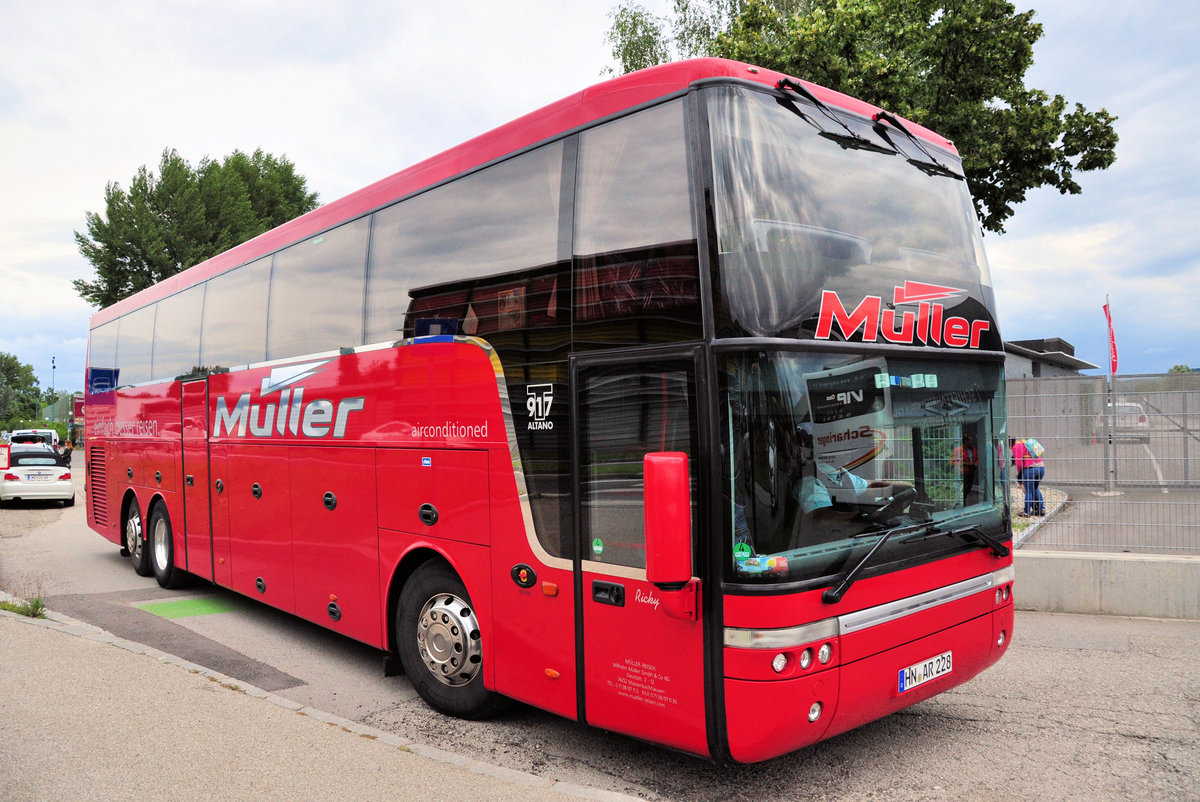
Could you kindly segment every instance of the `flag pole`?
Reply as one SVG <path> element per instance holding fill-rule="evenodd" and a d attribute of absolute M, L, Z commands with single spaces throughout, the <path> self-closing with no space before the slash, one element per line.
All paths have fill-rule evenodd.
<path fill-rule="evenodd" d="M 1115 456 L 1113 452 L 1112 432 L 1114 411 L 1113 396 L 1117 358 L 1115 343 L 1115 335 L 1112 323 L 1111 305 L 1107 292 L 1103 309 L 1107 320 L 1109 340 L 1109 379 L 1107 383 L 1107 407 L 1105 413 L 1106 434 L 1105 451 L 1105 463 L 1108 468 L 1106 472 L 1106 493 L 1111 494 L 1115 493 Z"/>

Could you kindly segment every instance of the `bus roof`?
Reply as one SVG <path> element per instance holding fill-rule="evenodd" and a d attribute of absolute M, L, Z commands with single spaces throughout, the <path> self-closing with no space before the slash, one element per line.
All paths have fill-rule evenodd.
<path fill-rule="evenodd" d="M 453 177 L 576 128 L 686 89 L 692 83 L 711 78 L 733 78 L 774 86 L 785 74 L 735 61 L 723 59 L 692 59 L 647 68 L 597 84 L 485 133 L 281 225 L 95 313 L 90 321 L 93 328 L 141 307 L 326 230 Z M 800 82 L 823 102 L 867 117 L 881 109 L 846 95 L 806 81 Z M 904 120 L 911 131 L 941 147 L 953 150 L 951 142 L 918 124 Z"/>

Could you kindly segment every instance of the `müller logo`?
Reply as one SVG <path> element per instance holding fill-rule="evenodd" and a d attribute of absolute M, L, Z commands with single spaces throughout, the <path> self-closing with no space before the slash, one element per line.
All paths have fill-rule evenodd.
<path fill-rule="evenodd" d="M 318 399 L 304 403 L 304 387 L 300 386 L 290 389 L 291 385 L 317 374 L 330 360 L 273 368 L 269 376 L 263 378 L 260 387 L 258 403 L 252 403 L 252 392 L 243 393 L 231 407 L 222 395 L 217 398 L 213 437 L 221 436 L 222 430 L 232 436 L 270 437 L 272 433 L 315 438 L 329 437 L 344 438 L 350 413 L 365 408 L 364 396 L 343 399 L 335 405 L 330 399 Z M 278 401 L 262 404 L 263 398 L 279 390 Z"/>
<path fill-rule="evenodd" d="M 936 302 L 965 295 L 965 290 L 911 281 L 906 281 L 903 286 L 894 287 L 893 303 L 886 309 L 881 296 L 866 296 L 851 313 L 847 311 L 836 291 L 824 291 L 815 335 L 816 339 L 830 339 L 835 322 L 845 340 L 861 329 L 863 342 L 876 342 L 881 338 L 887 342 L 910 345 L 915 343 L 978 348 L 983 334 L 990 329 L 990 322 L 985 320 L 970 321 L 958 316 L 945 317 L 945 305 Z M 892 307 L 913 306 L 917 308 L 900 310 Z"/>

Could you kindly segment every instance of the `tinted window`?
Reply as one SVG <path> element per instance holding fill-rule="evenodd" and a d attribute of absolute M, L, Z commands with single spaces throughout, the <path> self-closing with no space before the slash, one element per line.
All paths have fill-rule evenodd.
<path fill-rule="evenodd" d="M 159 302 L 155 331 L 153 373 L 155 379 L 169 379 L 192 372 L 200 363 L 200 337 L 205 285 L 199 285 L 169 297 Z"/>
<path fill-rule="evenodd" d="M 215 277 L 208 282 L 203 318 L 202 337 L 202 363 L 206 368 L 229 367 L 263 361 L 265 357 L 266 317 L 271 258 L 267 257 Z"/>
<path fill-rule="evenodd" d="M 119 321 L 113 321 L 91 330 L 89 338 L 88 363 L 89 371 L 87 393 L 99 393 L 115 389 L 117 378 L 116 373 L 116 350 Z"/>
<path fill-rule="evenodd" d="M 575 224 L 575 337 L 582 346 L 666 342 L 699 338 L 702 334 L 696 241 L 692 220 L 682 99 L 602 125 L 581 135 Z"/>
<path fill-rule="evenodd" d="M 289 247 L 276 255 L 272 277 L 268 334 L 268 358 L 274 359 L 362 344 L 363 293 L 370 219 L 364 218 Z"/>
<path fill-rule="evenodd" d="M 12 453 L 11 465 L 16 466 L 22 465 L 29 466 L 65 466 L 64 461 L 59 457 L 55 455 L 36 453 Z"/>
<path fill-rule="evenodd" d="M 911 282 L 955 288 L 956 315 L 979 319 L 991 316 L 992 292 L 977 222 L 965 182 L 942 175 L 930 175 L 888 148 L 894 147 L 927 164 L 929 158 L 893 130 L 847 114 L 844 121 L 848 128 L 882 150 L 846 147 L 822 134 L 810 118 L 821 117 L 823 126 L 845 133 L 801 100 L 787 101 L 741 87 L 714 87 L 709 96 L 715 187 L 714 207 L 720 251 L 720 278 L 715 287 L 718 336 L 811 337 L 817 329 L 824 291 L 835 292 L 846 309 L 852 311 L 865 295 L 896 299 L 895 319 L 917 314 L 916 301 L 901 302 L 900 288 Z M 962 170 L 956 156 L 928 147 L 941 163 Z M 982 347 L 1001 349 L 998 338 Z"/>
<path fill-rule="evenodd" d="M 372 342 L 400 338 L 413 289 L 555 264 L 558 256 L 558 231 L 562 157 L 562 143 L 554 143 L 450 183 L 376 213 L 372 239 L 368 297 L 367 341 Z M 482 312 L 461 304 L 459 331 L 468 316 L 492 315 L 496 330 L 516 324 L 527 309 L 528 293 L 522 298 L 519 292 L 488 300 Z"/>
<path fill-rule="evenodd" d="M 120 319 L 117 349 L 117 363 L 120 369 L 120 386 L 134 385 L 149 381 L 152 377 L 151 373 L 152 351 L 156 306 L 152 305 L 130 313 Z"/>
<path fill-rule="evenodd" d="M 579 182 L 576 201 L 575 254 L 591 255 L 628 249 L 637 246 L 694 240 L 688 185 L 688 171 L 684 132 L 683 101 L 679 100 L 614 121 L 583 133 L 580 140 Z"/>

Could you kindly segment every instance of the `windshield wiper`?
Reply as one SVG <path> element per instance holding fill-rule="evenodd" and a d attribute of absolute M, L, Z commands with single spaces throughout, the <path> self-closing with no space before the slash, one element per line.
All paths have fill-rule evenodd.
<path fill-rule="evenodd" d="M 894 115 L 882 110 L 873 116 L 874 120 L 888 123 L 905 135 L 929 160 L 928 162 L 916 159 L 908 158 L 908 162 L 930 175 L 939 175 L 965 181 L 965 177 L 938 161 L 929 150 L 927 150 L 918 137 L 911 133 Z"/>
<path fill-rule="evenodd" d="M 789 109 L 820 129 L 820 136 L 832 140 L 844 148 L 866 150 L 895 156 L 899 152 L 892 148 L 875 143 L 851 129 L 821 101 L 802 85 L 787 78 L 781 78 L 776 85 L 779 90 L 790 89 L 808 100 L 827 117 L 842 127 L 846 133 L 836 133 L 827 131 L 815 121 L 811 119 L 792 103 L 787 101 Z"/>
<path fill-rule="evenodd" d="M 978 524 L 950 530 L 933 529 L 921 539 L 925 540 L 941 536 L 952 537 L 973 538 L 978 540 L 988 547 L 994 556 L 1001 558 L 1009 556 L 1010 549 L 994 537 L 986 533 Z"/>
<path fill-rule="evenodd" d="M 857 580 L 858 576 L 879 550 L 894 536 L 928 531 L 935 527 L 931 521 L 896 527 L 886 530 L 879 539 L 865 555 L 847 571 L 842 576 L 836 585 L 824 591 L 822 601 L 827 604 L 834 604 L 840 601 L 853 583 Z"/>
<path fill-rule="evenodd" d="M 975 538 L 988 546 L 994 556 L 1001 558 L 1009 556 L 1011 550 L 1000 541 L 984 532 L 979 525 L 971 525 L 943 532 L 936 532 L 935 534 L 944 535 L 952 537 Z"/>

